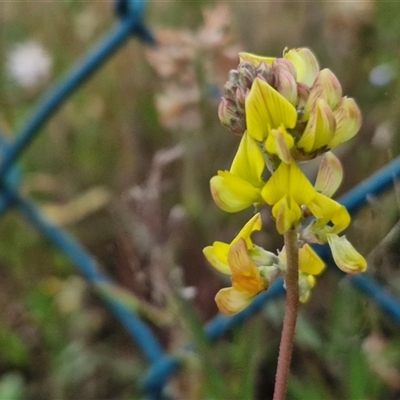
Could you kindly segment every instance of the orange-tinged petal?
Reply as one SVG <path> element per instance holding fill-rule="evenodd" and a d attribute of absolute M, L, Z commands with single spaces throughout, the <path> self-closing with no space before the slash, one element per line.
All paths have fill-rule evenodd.
<path fill-rule="evenodd" d="M 231 270 L 228 264 L 228 254 L 230 247 L 236 243 L 240 240 L 244 240 L 246 244 L 247 249 L 252 249 L 254 246 L 251 240 L 250 235 L 255 231 L 259 231 L 262 226 L 262 222 L 260 213 L 257 213 L 247 222 L 233 241 L 229 244 L 219 241 L 215 241 L 212 246 L 208 246 L 203 249 L 203 253 L 211 265 L 219 271 L 225 274 L 231 275 Z"/>
<path fill-rule="evenodd" d="M 339 107 L 334 111 L 334 115 L 336 120 L 336 131 L 329 145 L 330 148 L 333 148 L 340 144 L 349 140 L 356 135 L 360 128 L 361 127 L 362 119 L 361 113 L 355 101 L 351 98 L 344 97 L 339 105 Z"/>
<path fill-rule="evenodd" d="M 227 212 L 234 213 L 245 209 L 251 206 L 255 203 L 260 203 L 262 199 L 260 194 L 261 190 L 252 186 L 250 183 L 235 175 L 227 171 L 218 171 L 218 175 L 211 178 L 210 183 L 211 194 L 218 207 Z"/>
<path fill-rule="evenodd" d="M 306 152 L 313 152 L 327 145 L 332 140 L 336 127 L 336 121 L 334 115 L 326 101 L 321 98 L 316 100 L 316 105 L 310 114 L 310 117 L 303 134 L 297 144 L 297 147 L 301 148 Z"/>
<path fill-rule="evenodd" d="M 277 129 L 272 129 L 270 134 L 267 138 L 265 144 L 265 148 L 268 153 L 277 155 L 284 163 L 289 163 L 293 160 L 290 153 L 290 149 L 294 146 L 294 140 L 292 136 L 286 132 L 285 128 L 282 126 Z"/>
<path fill-rule="evenodd" d="M 232 287 L 220 289 L 215 298 L 218 308 L 223 314 L 228 315 L 234 315 L 245 309 L 253 300 L 255 296 L 255 294 L 242 290 Z"/>
<path fill-rule="evenodd" d="M 208 246 L 203 249 L 203 253 L 208 261 L 214 268 L 223 273 L 230 275 L 231 271 L 228 265 L 227 256 L 228 256 L 229 246 L 228 244 L 221 242 L 214 242 L 212 246 Z"/>
<path fill-rule="evenodd" d="M 287 59 L 292 62 L 296 70 L 297 76 L 297 82 L 303 83 L 309 87 L 313 85 L 316 78 L 319 72 L 319 65 L 317 60 L 313 53 L 307 48 L 301 48 L 297 49 L 293 49 L 286 52 L 284 56 Z"/>
<path fill-rule="evenodd" d="M 267 138 L 270 129 L 279 127 L 282 123 L 285 128 L 293 128 L 297 120 L 297 111 L 290 102 L 263 80 L 256 78 L 253 83 L 252 87 L 245 103 L 246 115 L 246 121 L 248 133 L 254 140 L 262 141 Z"/>
<path fill-rule="evenodd" d="M 232 273 L 232 282 L 234 287 L 242 289 L 250 293 L 257 294 L 265 288 L 259 270 L 249 256 L 245 240 L 241 239 L 230 247 L 228 255 L 228 263 Z"/>
<path fill-rule="evenodd" d="M 337 266 L 343 271 L 347 273 L 359 273 L 363 272 L 367 269 L 367 265 L 366 261 L 362 255 L 355 250 L 351 243 L 347 240 L 345 236 L 340 237 L 334 234 L 328 234 L 327 236 L 328 242 L 332 252 L 332 255 Z"/>
<path fill-rule="evenodd" d="M 259 187 L 263 184 L 262 175 L 265 167 L 265 163 L 262 152 L 258 144 L 246 132 L 242 137 L 236 154 L 231 166 L 230 172 L 248 182 L 255 187 Z"/>
<path fill-rule="evenodd" d="M 273 175 L 267 182 L 261 192 L 263 199 L 270 205 L 274 205 L 286 195 L 290 195 L 298 205 L 307 205 L 315 197 L 316 191 L 296 163 L 293 162 L 289 164 L 281 163 L 280 165 Z"/>
<path fill-rule="evenodd" d="M 244 62 L 245 61 L 250 62 L 256 66 L 257 67 L 261 62 L 265 62 L 267 64 L 272 65 L 275 59 L 274 57 L 264 57 L 249 53 L 244 52 L 240 52 L 239 54 L 240 62 Z"/>
<path fill-rule="evenodd" d="M 299 268 L 300 272 L 307 274 L 314 275 L 318 275 L 323 272 L 325 268 L 325 264 L 313 249 L 306 243 L 299 251 Z"/>
<path fill-rule="evenodd" d="M 343 177 L 343 171 L 342 166 L 339 159 L 332 152 L 328 152 L 324 154 L 321 160 L 316 180 L 314 187 L 316 191 L 328 197 L 332 197 L 341 184 Z"/>

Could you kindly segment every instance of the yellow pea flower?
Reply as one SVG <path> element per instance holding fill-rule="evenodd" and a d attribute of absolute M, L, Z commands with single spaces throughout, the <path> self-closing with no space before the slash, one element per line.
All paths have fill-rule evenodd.
<path fill-rule="evenodd" d="M 242 239 L 246 243 L 247 249 L 251 250 L 254 246 L 252 241 L 250 237 L 253 232 L 261 230 L 262 224 L 261 217 L 260 213 L 257 213 L 247 222 L 238 234 L 233 240 L 230 244 L 218 241 L 215 241 L 212 246 L 208 246 L 205 248 L 203 250 L 204 255 L 211 265 L 219 271 L 225 274 L 231 274 L 231 270 L 228 264 L 228 254 L 231 247 L 236 243 Z"/>
<path fill-rule="evenodd" d="M 303 217 L 301 206 L 310 204 L 317 194 L 314 188 L 294 161 L 289 164 L 281 163 L 280 165 L 272 176 L 267 182 L 262 190 L 261 194 L 267 204 L 272 205 L 272 214 L 275 219 L 278 232 L 282 235 L 291 229 L 299 225 Z"/>
<path fill-rule="evenodd" d="M 267 139 L 272 129 L 277 129 L 282 126 L 284 128 L 294 128 L 297 121 L 297 112 L 294 106 L 284 97 L 280 93 L 267 83 L 259 78 L 256 78 L 246 99 L 245 105 L 247 129 L 249 135 L 257 141 L 261 142 Z"/>
<path fill-rule="evenodd" d="M 303 231 L 301 236 L 310 242 L 323 244 L 328 243 L 332 252 L 333 257 L 336 264 L 340 269 L 347 273 L 355 273 L 364 272 L 367 267 L 366 261 L 354 248 L 345 236 L 340 237 L 337 235 L 347 228 L 351 220 L 350 216 L 346 208 L 337 202 L 329 198 L 336 191 L 340 184 L 343 176 L 343 172 L 340 162 L 333 153 L 329 152 L 322 158 L 315 186 L 315 188 L 318 192 L 314 199 L 306 206 L 316 218 Z"/>
<path fill-rule="evenodd" d="M 223 210 L 231 213 L 240 211 L 258 203 L 263 202 L 261 195 L 261 190 L 264 184 L 262 176 L 265 166 L 263 155 L 257 143 L 246 133 L 242 137 L 239 147 L 229 171 L 218 171 L 218 175 L 214 176 L 210 181 L 210 187 L 212 196 L 216 204 Z"/>
<path fill-rule="evenodd" d="M 325 268 L 325 264 L 322 260 L 312 248 L 307 243 L 299 249 L 299 289 L 300 301 L 304 303 L 309 299 L 311 293 L 311 289 L 315 286 L 316 282 L 315 276 L 319 275 L 323 272 Z M 285 246 L 280 253 L 279 257 L 285 265 L 286 262 L 286 257 Z"/>
<path fill-rule="evenodd" d="M 245 309 L 253 300 L 256 295 L 262 291 L 268 289 L 268 283 L 261 275 L 259 270 L 248 254 L 247 246 L 245 240 L 241 238 L 230 247 L 227 258 L 232 277 L 232 287 L 221 289 L 216 295 L 215 300 L 220 311 L 227 315 L 233 315 Z"/>

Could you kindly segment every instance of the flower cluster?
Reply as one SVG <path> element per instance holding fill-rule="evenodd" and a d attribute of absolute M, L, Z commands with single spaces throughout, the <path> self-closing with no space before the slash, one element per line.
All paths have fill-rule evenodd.
<path fill-rule="evenodd" d="M 283 59 L 262 57 L 240 52 L 240 63 L 237 69 L 230 72 L 219 109 L 221 123 L 242 138 L 229 171 L 220 171 L 210 181 L 211 193 L 216 204 L 224 211 L 234 213 L 252 206 L 270 205 L 277 230 L 281 236 L 293 229 L 298 230 L 300 300 L 306 301 L 315 282 L 315 276 L 321 273 L 325 266 L 309 244 L 314 243 L 329 244 L 334 259 L 339 268 L 349 274 L 366 271 L 366 262 L 345 237 L 339 235 L 350 224 L 350 216 L 346 208 L 331 198 L 342 181 L 343 173 L 340 161 L 330 150 L 353 137 L 361 127 L 361 114 L 354 100 L 343 95 L 339 81 L 329 69 L 320 70 L 318 62 L 312 52 L 306 48 L 284 51 Z M 275 255 L 253 244 L 250 238 L 251 232 L 261 229 L 261 216 L 257 213 L 230 244 L 217 242 L 203 250 L 209 262 L 219 271 L 231 275 L 232 287 L 220 290 L 216 297 L 219 309 L 226 314 L 234 314 L 245 308 L 259 292 L 266 290 L 278 276 L 285 276 L 286 266 L 285 249 Z M 304 174 L 298 164 L 322 155 L 317 176 L 314 186 Z M 301 223 L 311 216 L 315 217 L 305 228 Z M 268 169 L 269 177 L 265 178 Z"/>

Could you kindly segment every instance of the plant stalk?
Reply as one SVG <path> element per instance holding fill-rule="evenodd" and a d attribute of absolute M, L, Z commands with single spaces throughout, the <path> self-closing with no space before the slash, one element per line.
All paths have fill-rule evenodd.
<path fill-rule="evenodd" d="M 298 283 L 299 267 L 299 253 L 297 245 L 297 232 L 294 228 L 284 235 L 284 239 L 286 256 L 286 262 L 287 266 L 285 279 L 286 291 L 285 313 L 284 318 L 279 353 L 273 400 L 285 400 L 289 375 L 295 332 L 299 303 L 299 287 Z"/>

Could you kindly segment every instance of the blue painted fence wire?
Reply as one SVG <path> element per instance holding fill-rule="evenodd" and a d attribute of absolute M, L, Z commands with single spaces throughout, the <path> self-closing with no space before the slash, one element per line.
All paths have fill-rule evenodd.
<path fill-rule="evenodd" d="M 77 88 L 109 58 L 115 53 L 132 34 L 150 44 L 154 43 L 150 32 L 143 23 L 143 15 L 146 5 L 144 0 L 134 1 L 116 0 L 116 12 L 120 19 L 119 24 L 101 40 L 88 55 L 59 82 L 44 98 L 33 112 L 23 127 L 17 130 L 17 140 L 13 143 L 8 143 L 0 133 L 0 149 L 2 157 L 2 164 L 0 168 L 0 216 L 12 205 L 44 236 L 69 258 L 91 285 L 95 287 L 104 283 L 112 283 L 111 279 L 99 269 L 93 257 L 87 252 L 63 229 L 46 220 L 31 201 L 21 197 L 18 192 L 20 175 L 15 162 L 34 139 L 45 123 Z M 149 327 L 144 323 L 129 309 L 117 300 L 106 298 L 105 302 L 126 329 L 153 367 L 148 372 L 143 383 L 149 399 L 164 399 L 163 390 L 171 375 L 179 369 L 182 360 L 176 356 L 167 356 Z M 392 187 L 395 179 L 400 176 L 400 156 L 338 200 L 353 214 L 368 203 L 371 196 L 377 196 L 387 189 Z M 269 301 L 285 293 L 280 279 L 267 292 L 260 294 L 248 308 L 234 317 L 227 317 L 220 315 L 206 325 L 205 332 L 210 341 L 216 341 L 232 328 L 241 324 L 260 310 Z M 349 277 L 351 283 L 369 297 L 384 312 L 400 325 L 400 302 L 379 285 L 367 274 Z M 321 248 L 321 254 L 328 263 L 331 258 L 330 252 L 325 248 Z"/>

